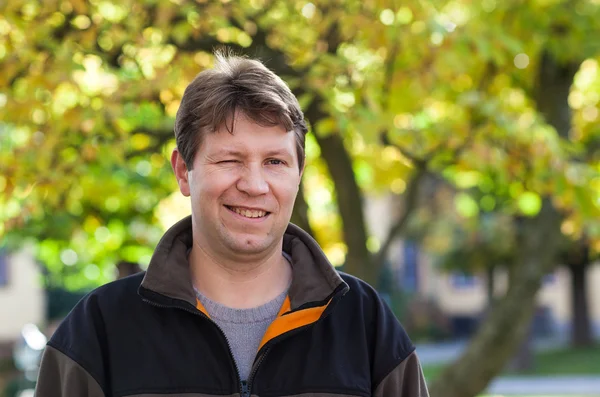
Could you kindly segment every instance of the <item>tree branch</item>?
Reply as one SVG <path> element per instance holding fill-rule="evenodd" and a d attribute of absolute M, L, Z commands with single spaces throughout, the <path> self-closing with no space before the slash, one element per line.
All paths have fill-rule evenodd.
<path fill-rule="evenodd" d="M 398 144 L 393 142 L 389 138 L 387 129 L 383 131 L 381 131 L 379 135 L 381 144 L 385 146 L 390 146 L 395 148 L 416 167 L 423 165 L 425 163 L 424 159 L 417 156 L 412 153 Z"/>
<path fill-rule="evenodd" d="M 395 62 L 397 57 L 400 50 L 400 40 L 395 40 L 392 47 L 385 64 L 385 69 L 382 89 L 382 109 L 388 111 L 390 102 L 392 82 L 395 70 Z"/>
<path fill-rule="evenodd" d="M 394 147 L 415 166 L 415 172 L 408 184 L 405 193 L 405 197 L 402 213 L 394 224 L 390 229 L 374 261 L 375 266 L 380 268 L 384 263 L 389 250 L 393 242 L 401 235 L 409 221 L 410 217 L 418 207 L 419 189 L 420 185 L 427 173 L 434 159 L 443 149 L 446 142 L 441 142 L 422 157 L 418 157 L 399 145 L 390 141 L 386 130 L 380 133 L 381 142 L 385 145 Z M 448 166 L 456 162 L 473 141 L 477 130 L 483 124 L 478 120 L 474 120 L 473 112 L 470 111 L 471 127 L 466 138 L 458 147 L 454 148 L 453 153 L 448 160 L 443 163 L 443 166 Z M 489 86 L 497 69 L 495 65 L 491 62 L 486 65 L 485 70 L 478 84 L 478 91 L 485 91 Z"/>
<path fill-rule="evenodd" d="M 389 230 L 386 238 L 376 255 L 374 263 L 377 268 L 382 268 L 385 262 L 389 250 L 392 244 L 396 239 L 404 230 L 407 225 L 411 215 L 412 215 L 418 206 L 419 190 L 420 185 L 427 173 L 425 168 L 421 167 L 417 167 L 407 186 L 405 195 L 404 206 L 402 213 L 393 226 Z"/>

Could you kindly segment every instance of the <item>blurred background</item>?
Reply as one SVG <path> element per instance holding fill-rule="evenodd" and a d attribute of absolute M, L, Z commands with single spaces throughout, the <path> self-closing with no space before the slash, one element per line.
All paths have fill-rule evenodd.
<path fill-rule="evenodd" d="M 188 201 L 179 194 L 168 160 L 174 146 L 173 121 L 184 89 L 197 73 L 213 64 L 212 50 L 223 46 L 261 60 L 287 82 L 301 102 L 312 131 L 307 139 L 307 168 L 292 220 L 316 238 L 334 265 L 371 283 L 387 300 L 417 346 L 433 397 L 467 397 L 490 395 L 600 396 L 600 172 L 600 0 L 446 0 L 333 0 L 329 1 L 235 0 L 11 0 L 0 3 L 0 391 L 9 396 L 31 395 L 39 351 L 58 323 L 87 291 L 112 280 L 145 269 L 163 231 L 190 211 Z"/>

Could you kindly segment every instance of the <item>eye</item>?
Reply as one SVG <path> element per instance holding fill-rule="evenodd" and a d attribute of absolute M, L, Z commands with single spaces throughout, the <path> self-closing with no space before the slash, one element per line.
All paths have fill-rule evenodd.
<path fill-rule="evenodd" d="M 272 165 L 281 165 L 285 164 L 282 160 L 276 159 L 269 159 L 268 161 L 267 159 L 267 164 Z"/>
<path fill-rule="evenodd" d="M 239 162 L 237 161 L 239 160 L 231 159 L 227 159 L 229 160 L 224 160 L 217 162 L 220 164 L 231 164 Z"/>

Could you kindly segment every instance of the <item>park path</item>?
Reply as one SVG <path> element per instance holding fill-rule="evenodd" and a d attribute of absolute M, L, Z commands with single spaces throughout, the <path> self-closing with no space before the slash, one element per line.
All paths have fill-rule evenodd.
<path fill-rule="evenodd" d="M 510 396 L 508 395 L 547 396 L 600 397 L 600 377 L 590 376 L 553 376 L 551 377 L 500 377 L 495 379 L 488 388 L 487 393 L 494 395 L 499 395 Z"/>
<path fill-rule="evenodd" d="M 570 397 L 600 397 L 600 376 L 566 376 L 536 377 L 501 376 L 492 381 L 486 392 L 492 396 L 544 396 L 549 397 L 553 396 Z M 422 364 L 427 365 L 447 363 L 457 358 L 466 347 L 467 341 L 456 341 L 439 344 L 417 344 L 417 353 Z M 559 348 L 566 345 L 566 340 L 561 339 L 534 341 L 534 348 L 537 352 L 555 348 Z"/>
<path fill-rule="evenodd" d="M 437 364 L 441 364 L 446 363 L 458 358 L 467 345 L 468 341 L 464 340 L 460 340 L 456 341 L 427 344 L 417 344 L 417 354 L 422 365 Z M 537 340 L 533 342 L 533 349 L 538 352 L 550 350 L 564 347 L 568 345 L 568 339 L 562 336 L 560 337 Z"/>

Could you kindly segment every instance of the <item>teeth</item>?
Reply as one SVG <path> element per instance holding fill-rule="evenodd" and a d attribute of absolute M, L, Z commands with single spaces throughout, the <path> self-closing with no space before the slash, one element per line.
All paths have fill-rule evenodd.
<path fill-rule="evenodd" d="M 234 212 L 248 218 L 257 218 L 262 217 L 266 215 L 265 211 L 252 210 L 248 210 L 237 208 L 232 208 Z"/>

